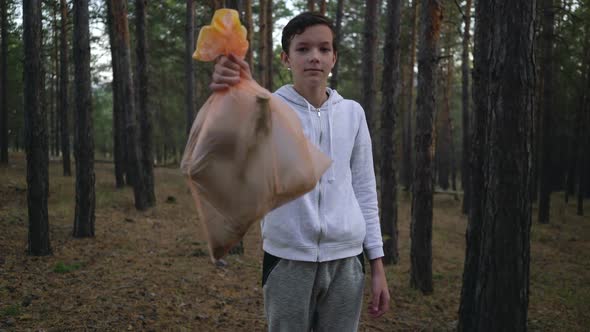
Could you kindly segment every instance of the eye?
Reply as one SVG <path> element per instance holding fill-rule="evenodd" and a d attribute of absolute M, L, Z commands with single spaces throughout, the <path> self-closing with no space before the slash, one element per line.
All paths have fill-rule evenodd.
<path fill-rule="evenodd" d="M 322 51 L 320 52 L 326 53 L 331 51 L 331 48 L 324 47 L 320 49 Z"/>
<path fill-rule="evenodd" d="M 303 52 L 307 51 L 307 47 L 300 47 L 295 50 L 299 52 Z"/>

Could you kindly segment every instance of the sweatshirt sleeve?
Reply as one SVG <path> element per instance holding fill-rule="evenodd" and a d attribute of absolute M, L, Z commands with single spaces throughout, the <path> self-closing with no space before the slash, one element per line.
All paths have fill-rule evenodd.
<path fill-rule="evenodd" d="M 384 255 L 382 239 L 379 220 L 378 205 L 375 176 L 372 152 L 372 145 L 364 111 L 360 105 L 358 105 L 359 113 L 359 128 L 355 140 L 351 158 L 352 186 L 366 223 L 366 233 L 363 246 L 366 254 L 370 260 L 385 256 Z"/>

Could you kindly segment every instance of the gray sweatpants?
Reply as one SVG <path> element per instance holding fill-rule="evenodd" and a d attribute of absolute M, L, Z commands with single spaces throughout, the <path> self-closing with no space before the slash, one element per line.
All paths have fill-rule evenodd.
<path fill-rule="evenodd" d="M 268 331 L 272 332 L 339 331 L 337 332 L 357 331 L 361 312 L 364 281 L 364 267 L 360 257 L 353 257 L 320 263 L 286 260 L 265 253 L 263 279 L 264 307 L 268 325 Z"/>

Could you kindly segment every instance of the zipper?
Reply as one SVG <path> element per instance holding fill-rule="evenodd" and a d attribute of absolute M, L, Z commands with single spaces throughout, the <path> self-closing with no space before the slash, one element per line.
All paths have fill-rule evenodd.
<path fill-rule="evenodd" d="M 317 261 L 319 261 L 320 251 L 320 242 L 322 234 L 322 226 L 321 213 L 320 206 L 321 208 L 322 185 L 322 181 L 320 176 L 319 182 L 318 203 L 317 208 L 318 214 L 319 230 L 317 242 L 318 249 L 317 252 Z M 318 146 L 321 150 L 322 134 L 322 128 L 321 121 L 320 108 L 316 109 L 318 117 L 319 133 Z"/>

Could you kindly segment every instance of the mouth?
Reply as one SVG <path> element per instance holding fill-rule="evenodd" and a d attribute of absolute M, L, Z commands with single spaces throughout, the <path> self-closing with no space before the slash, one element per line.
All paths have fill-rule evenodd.
<path fill-rule="evenodd" d="M 310 68 L 311 69 L 306 69 L 303 71 L 318 72 L 322 72 L 324 71 L 320 69 Z"/>

